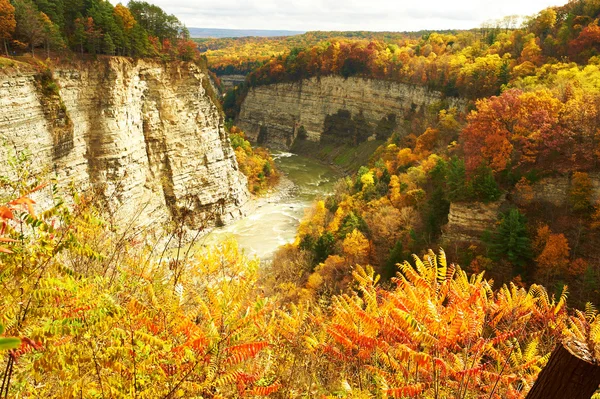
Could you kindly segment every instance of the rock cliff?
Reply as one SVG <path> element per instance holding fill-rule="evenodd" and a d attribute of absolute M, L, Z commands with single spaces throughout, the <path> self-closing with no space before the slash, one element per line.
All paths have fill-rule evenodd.
<path fill-rule="evenodd" d="M 223 75 L 219 76 L 219 78 L 222 84 L 224 90 L 226 91 L 233 88 L 237 86 L 245 81 L 246 77 L 245 75 L 235 74 L 233 75 Z"/>
<path fill-rule="evenodd" d="M 461 242 L 476 242 L 480 240 L 483 234 L 487 231 L 492 232 L 498 219 L 499 211 L 504 202 L 504 200 L 487 204 L 477 202 L 467 203 L 452 203 L 448 217 L 448 224 L 443 227 L 443 240 L 448 243 Z"/>
<path fill-rule="evenodd" d="M 536 207 L 547 210 L 548 206 L 561 207 L 566 208 L 570 207 L 569 200 L 569 192 L 572 187 L 572 178 L 568 175 L 545 177 L 532 184 L 526 196 L 515 189 L 505 198 L 504 197 L 499 201 L 486 204 L 476 202 L 460 203 L 452 203 L 448 217 L 448 223 L 443 229 L 443 237 L 446 242 L 478 242 L 486 231 L 494 231 L 498 222 L 501 209 L 505 211 L 512 207 Z M 589 173 L 591 188 L 591 200 L 595 205 L 600 199 L 600 173 Z"/>
<path fill-rule="evenodd" d="M 387 81 L 358 78 L 345 78 L 337 76 L 317 77 L 294 83 L 274 84 L 252 88 L 243 102 L 237 124 L 243 129 L 251 140 L 267 143 L 270 147 L 289 148 L 303 126 L 307 140 L 319 141 L 324 131 L 325 121 L 328 116 L 334 115 L 340 111 L 347 111 L 353 116 L 361 115 L 361 120 L 375 127 L 391 116 L 396 120 L 408 120 L 432 105 L 440 105 L 442 98 L 441 94 L 422 87 Z M 447 105 L 460 106 L 460 101 L 454 99 L 446 100 Z"/>
<path fill-rule="evenodd" d="M 28 149 L 31 153 L 37 171 L 54 170 L 61 184 L 74 183 L 78 189 L 93 189 L 119 219 L 125 217 L 139 226 L 163 222 L 175 216 L 186 215 L 188 227 L 197 228 L 206 224 L 225 223 L 239 216 L 248 196 L 245 177 L 240 173 L 217 107 L 211 99 L 206 72 L 193 63 L 140 60 L 112 57 L 96 61 L 59 65 L 44 73 L 23 69 L 0 73 L 0 139 L 8 144 L 0 148 L 0 159 L 6 160 L 10 151 Z"/>

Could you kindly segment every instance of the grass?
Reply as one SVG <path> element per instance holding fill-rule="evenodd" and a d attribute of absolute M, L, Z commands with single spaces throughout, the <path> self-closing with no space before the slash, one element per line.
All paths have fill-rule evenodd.
<path fill-rule="evenodd" d="M 305 140 L 297 140 L 292 147 L 292 151 L 301 155 L 307 156 L 335 166 L 345 172 L 351 174 L 355 173 L 361 166 L 368 164 L 371 156 L 380 145 L 385 142 L 378 140 L 364 142 L 355 147 L 347 144 L 342 144 L 337 146 L 331 143 L 324 144 Z"/>

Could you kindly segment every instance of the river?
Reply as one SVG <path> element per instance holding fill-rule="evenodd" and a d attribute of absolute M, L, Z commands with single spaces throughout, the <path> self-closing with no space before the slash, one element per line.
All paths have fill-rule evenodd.
<path fill-rule="evenodd" d="M 251 205 L 247 216 L 224 227 L 213 230 L 207 237 L 206 244 L 215 243 L 229 236 L 234 237 L 247 254 L 256 255 L 262 260 L 269 260 L 276 249 L 280 246 L 294 241 L 299 224 L 305 212 L 313 203 L 316 198 L 332 193 L 334 184 L 342 176 L 331 168 L 309 158 L 286 152 L 274 152 L 273 157 L 278 168 L 284 175 L 280 184 L 274 192 L 258 198 Z"/>

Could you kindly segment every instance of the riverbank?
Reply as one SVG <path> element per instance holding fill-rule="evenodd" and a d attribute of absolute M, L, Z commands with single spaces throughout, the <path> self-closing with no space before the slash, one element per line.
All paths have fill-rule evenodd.
<path fill-rule="evenodd" d="M 368 141 L 361 143 L 357 146 L 352 146 L 345 144 L 338 145 L 315 142 L 307 140 L 296 140 L 292 147 L 292 151 L 297 154 L 311 158 L 321 162 L 335 169 L 342 175 L 352 175 L 356 173 L 361 166 L 367 166 L 372 155 L 384 141 L 378 140 Z"/>
<path fill-rule="evenodd" d="M 247 216 L 226 226 L 215 229 L 201 240 L 204 245 L 217 243 L 229 237 L 236 239 L 241 247 L 249 253 L 257 256 L 262 260 L 268 260 L 280 246 L 294 241 L 300 221 L 304 217 L 305 211 L 311 207 L 316 199 L 332 193 L 335 182 L 342 176 L 339 172 L 317 160 L 295 154 L 283 152 L 276 152 L 272 155 L 282 175 L 279 184 L 265 194 L 252 199 L 246 208 Z"/>

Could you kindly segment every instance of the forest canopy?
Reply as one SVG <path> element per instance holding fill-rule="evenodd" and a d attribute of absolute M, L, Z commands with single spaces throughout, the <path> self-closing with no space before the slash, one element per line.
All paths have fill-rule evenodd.
<path fill-rule="evenodd" d="M 35 54 L 36 48 L 42 47 L 48 52 L 69 49 L 78 53 L 117 55 L 137 57 L 162 55 L 190 59 L 197 55 L 196 44 L 190 40 L 188 30 L 176 16 L 167 14 L 159 7 L 144 1 L 130 1 L 126 6 L 120 3 L 115 6 L 106 0 L 0 0 L 0 38 L 3 42 L 4 52 L 8 55 L 28 50 Z"/>

